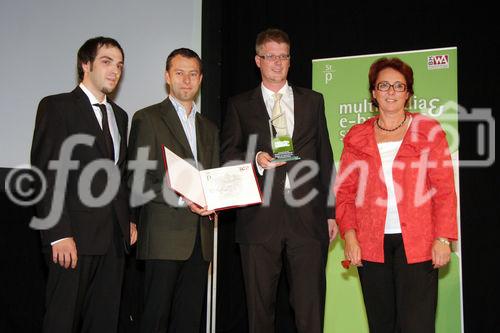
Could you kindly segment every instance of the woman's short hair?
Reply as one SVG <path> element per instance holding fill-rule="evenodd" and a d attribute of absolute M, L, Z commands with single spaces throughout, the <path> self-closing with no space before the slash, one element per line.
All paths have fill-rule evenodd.
<path fill-rule="evenodd" d="M 391 68 L 397 71 L 402 74 L 405 78 L 406 82 L 406 89 L 409 94 L 409 96 L 405 104 L 408 105 L 410 98 L 414 95 L 413 87 L 414 81 L 412 68 L 408 64 L 404 62 L 400 59 L 395 57 L 393 58 L 389 58 L 383 57 L 375 61 L 371 66 L 369 72 L 369 90 L 371 98 L 371 101 L 374 106 L 378 107 L 378 103 L 373 96 L 372 91 L 376 89 L 376 83 L 379 73 L 383 70 L 387 68 Z"/>

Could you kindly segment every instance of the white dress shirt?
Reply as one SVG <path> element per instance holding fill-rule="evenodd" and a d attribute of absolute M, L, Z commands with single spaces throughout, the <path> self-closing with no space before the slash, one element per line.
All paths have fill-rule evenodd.
<path fill-rule="evenodd" d="M 393 234 L 402 233 L 401 229 L 395 193 L 393 177 L 392 173 L 393 163 L 402 142 L 403 141 L 391 141 L 377 144 L 382 163 L 382 167 L 388 195 L 387 202 L 387 210 L 384 234 Z"/>
<path fill-rule="evenodd" d="M 282 94 L 280 101 L 281 110 L 285 115 L 286 119 L 287 131 L 291 138 L 293 136 L 294 124 L 294 105 L 293 90 L 286 81 L 285 85 L 276 93 Z M 261 88 L 262 94 L 268 115 L 270 120 L 272 117 L 272 110 L 274 106 L 275 100 L 275 93 L 261 84 Z M 257 162 L 257 158 L 260 152 L 256 153 L 256 159 L 255 161 L 258 173 L 262 176 L 264 170 Z M 286 174 L 285 185 L 285 189 L 290 189 L 290 184 L 288 174 Z"/>
<path fill-rule="evenodd" d="M 102 128 L 102 118 L 101 109 L 93 104 L 105 104 L 107 112 L 109 129 L 112 137 L 114 150 L 114 160 L 116 164 L 119 158 L 121 138 L 119 133 L 118 128 L 112 107 L 107 101 L 106 95 L 104 96 L 104 100 L 100 103 L 95 96 L 85 87 L 83 83 L 80 83 L 79 87 L 82 89 L 89 99 L 100 127 Z"/>

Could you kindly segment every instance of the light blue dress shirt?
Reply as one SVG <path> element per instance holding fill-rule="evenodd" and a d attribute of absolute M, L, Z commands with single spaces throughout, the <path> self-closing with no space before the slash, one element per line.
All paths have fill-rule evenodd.
<path fill-rule="evenodd" d="M 195 121 L 196 117 L 196 113 L 201 113 L 199 108 L 194 101 L 192 105 L 192 109 L 188 117 L 186 110 L 182 104 L 173 96 L 169 95 L 169 98 L 173 105 L 175 109 L 183 128 L 185 134 L 187 138 L 194 158 L 196 162 L 198 162 L 197 155 L 196 129 L 196 123 Z"/>

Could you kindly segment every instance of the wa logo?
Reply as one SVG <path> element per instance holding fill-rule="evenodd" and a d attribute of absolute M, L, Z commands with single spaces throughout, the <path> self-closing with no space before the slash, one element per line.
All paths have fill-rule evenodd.
<path fill-rule="evenodd" d="M 428 70 L 440 69 L 449 68 L 449 57 L 446 53 L 445 55 L 436 55 L 428 56 L 427 59 L 427 66 Z"/>

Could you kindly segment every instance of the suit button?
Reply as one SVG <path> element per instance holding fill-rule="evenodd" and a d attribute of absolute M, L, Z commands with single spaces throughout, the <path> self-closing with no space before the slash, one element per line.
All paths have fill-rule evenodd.
<path fill-rule="evenodd" d="M 406 227 L 406 223 L 401 223 L 402 228 L 403 227 Z"/>

